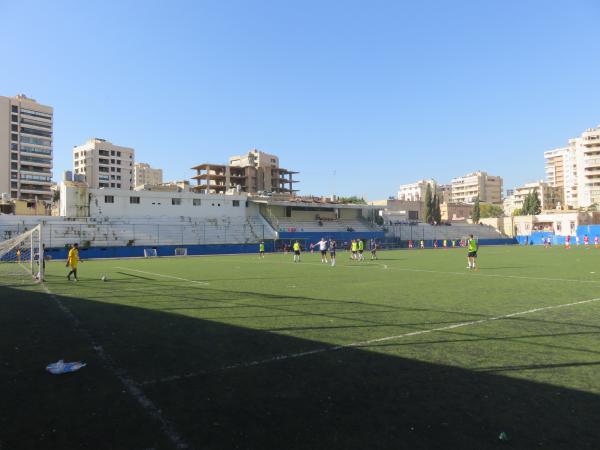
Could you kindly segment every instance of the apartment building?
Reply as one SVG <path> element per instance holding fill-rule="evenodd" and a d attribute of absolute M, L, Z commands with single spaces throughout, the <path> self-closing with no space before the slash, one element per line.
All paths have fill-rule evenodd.
<path fill-rule="evenodd" d="M 570 139 L 567 146 L 544 152 L 546 177 L 548 184 L 552 186 L 562 188 L 564 205 L 568 208 L 585 208 L 600 203 L 600 124 L 595 128 L 590 128 L 586 130 L 578 137 Z"/>
<path fill-rule="evenodd" d="M 433 194 L 436 190 L 437 182 L 433 179 L 424 179 L 418 181 L 414 183 L 405 184 L 400 186 L 397 195 L 397 199 L 403 201 L 424 201 L 426 195 L 427 187 L 430 186 Z"/>
<path fill-rule="evenodd" d="M 196 176 L 192 177 L 198 184 L 193 188 L 196 192 L 207 193 L 225 193 L 234 190 L 251 193 L 265 192 L 291 195 L 298 191 L 293 187 L 298 181 L 293 179 L 293 175 L 299 173 L 279 167 L 279 160 L 277 156 L 254 149 L 244 155 L 230 156 L 228 165 L 205 163 L 192 167 L 196 172 Z"/>
<path fill-rule="evenodd" d="M 592 205 L 600 205 L 600 126 L 588 129 L 584 132 L 576 140 L 575 146 L 576 150 L 578 198 L 579 207 L 588 207 Z"/>
<path fill-rule="evenodd" d="M 567 146 L 558 148 L 544 152 L 546 180 L 550 186 L 560 189 L 561 195 L 560 203 L 564 207 L 578 207 L 578 189 L 576 149 L 577 139 L 570 139 Z"/>
<path fill-rule="evenodd" d="M 51 189 L 52 181 L 53 155 L 53 108 L 39 103 L 23 94 L 12 97 L 6 97 L 0 96 L 0 193 L 6 193 L 12 199 L 51 201 L 52 197 Z"/>
<path fill-rule="evenodd" d="M 544 181 L 540 180 L 535 182 L 525 184 L 514 189 L 512 194 L 505 199 L 503 203 L 503 209 L 506 216 L 511 216 L 516 209 L 522 209 L 526 196 L 535 191 L 536 191 L 540 200 L 541 208 L 542 211 L 556 209 L 561 206 L 561 199 L 563 198 L 562 187 L 555 187 Z"/>
<path fill-rule="evenodd" d="M 473 204 L 478 197 L 481 202 L 495 204 L 502 204 L 502 189 L 503 181 L 501 177 L 490 175 L 483 171 L 479 171 L 460 177 L 454 178 L 451 183 L 452 187 L 451 192 L 452 202 L 457 203 L 462 203 Z"/>
<path fill-rule="evenodd" d="M 73 147 L 73 169 L 75 174 L 80 176 L 87 184 L 91 189 L 106 188 L 114 188 L 128 190 L 133 188 L 134 149 L 115 145 L 105 139 L 93 138 L 82 145 Z"/>
<path fill-rule="evenodd" d="M 152 168 L 149 164 L 145 163 L 134 163 L 133 170 L 133 184 L 135 188 L 145 185 L 158 185 L 163 183 L 163 174 L 162 169 Z"/>

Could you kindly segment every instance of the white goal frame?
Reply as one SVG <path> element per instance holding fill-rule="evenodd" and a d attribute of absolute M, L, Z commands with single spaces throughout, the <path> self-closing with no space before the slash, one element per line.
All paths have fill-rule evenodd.
<path fill-rule="evenodd" d="M 23 269 L 28 272 L 38 281 L 44 281 L 45 261 L 42 224 L 39 224 L 33 228 L 14 237 L 0 242 L 0 264 L 20 264 Z M 20 249 L 28 250 L 27 261 L 20 261 Z M 19 250 L 18 256 L 13 261 L 12 252 L 16 254 Z"/>
<path fill-rule="evenodd" d="M 177 247 L 176 249 L 175 247 L 174 254 L 176 256 L 187 256 L 187 248 L 183 247 Z"/>
<path fill-rule="evenodd" d="M 158 257 L 158 254 L 157 249 L 153 248 L 144 248 L 144 258 L 157 257 Z"/>

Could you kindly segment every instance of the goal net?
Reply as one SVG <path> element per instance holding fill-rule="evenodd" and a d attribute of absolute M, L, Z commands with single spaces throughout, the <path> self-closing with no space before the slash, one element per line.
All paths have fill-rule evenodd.
<path fill-rule="evenodd" d="M 187 256 L 187 248 L 175 248 L 175 256 Z"/>
<path fill-rule="evenodd" d="M 42 238 L 42 229 L 41 224 L 26 232 L 0 242 L 0 283 L 5 284 L 17 281 L 31 280 L 33 276 L 37 280 L 43 280 L 45 265 L 44 248 Z"/>
<path fill-rule="evenodd" d="M 157 257 L 157 249 L 153 248 L 145 248 L 144 251 L 144 257 L 146 258 L 153 257 Z"/>

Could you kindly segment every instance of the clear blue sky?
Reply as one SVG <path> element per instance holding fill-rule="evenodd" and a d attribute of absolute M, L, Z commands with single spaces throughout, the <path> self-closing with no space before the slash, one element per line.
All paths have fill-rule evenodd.
<path fill-rule="evenodd" d="M 136 149 L 136 160 L 164 168 L 167 180 L 192 177 L 191 166 L 201 162 L 225 162 L 227 157 L 256 147 L 279 155 L 283 166 L 301 171 L 301 193 L 366 195 L 370 200 L 395 194 L 400 184 L 431 176 L 442 182 L 478 168 L 505 177 L 505 188 L 544 177 L 543 151 L 564 144 L 568 138 L 600 123 L 600 8 L 598 0 L 546 1 L 511 0 L 499 1 L 260 1 L 16 1 L 0 0 L 0 95 L 26 94 L 55 108 L 55 178 L 71 166 L 71 149 L 93 135 Z"/>

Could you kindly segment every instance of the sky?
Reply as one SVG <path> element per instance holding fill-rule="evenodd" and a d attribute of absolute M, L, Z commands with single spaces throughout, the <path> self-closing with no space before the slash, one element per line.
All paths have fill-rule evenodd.
<path fill-rule="evenodd" d="M 543 151 L 561 146 L 587 128 L 600 125 L 600 4 L 597 0 L 411 1 L 242 0 L 188 1 L 60 1 L 0 0 L 0 95 L 10 96 L 23 93 L 55 108 L 54 177 L 59 180 L 64 170 L 72 169 L 72 147 L 96 136 L 136 150 L 136 160 L 163 168 L 165 180 L 193 177 L 191 167 L 202 162 L 225 163 L 228 157 L 255 148 L 279 155 L 282 167 L 297 170 L 301 194 L 359 195 L 375 201 L 397 193 L 399 185 L 431 177 L 442 183 L 478 169 L 503 177 L 505 189 L 544 177 Z"/>

